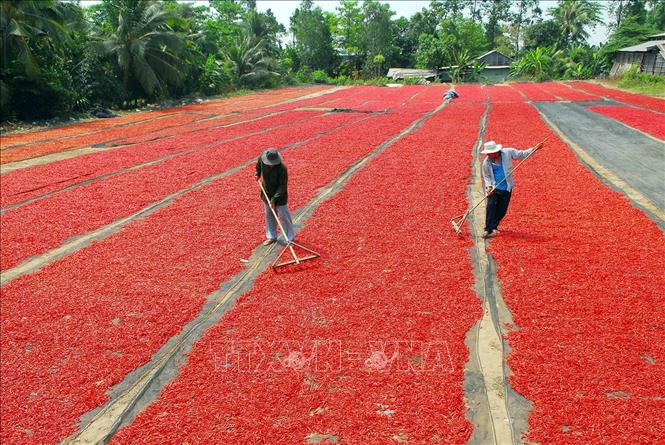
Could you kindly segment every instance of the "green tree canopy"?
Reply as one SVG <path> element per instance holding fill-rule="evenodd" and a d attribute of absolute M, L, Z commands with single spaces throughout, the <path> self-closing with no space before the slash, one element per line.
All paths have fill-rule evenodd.
<path fill-rule="evenodd" d="M 109 21 L 118 25 L 110 32 L 101 33 L 99 44 L 95 48 L 102 54 L 112 56 L 122 72 L 122 83 L 126 96 L 130 91 L 130 82 L 137 83 L 148 96 L 163 92 L 167 85 L 177 85 L 182 81 L 178 67 L 180 61 L 178 54 L 183 48 L 182 37 L 174 32 L 167 23 L 173 16 L 173 12 L 165 9 L 163 3 L 152 0 L 104 0 L 108 7 Z"/>
<path fill-rule="evenodd" d="M 395 56 L 395 64 L 401 67 L 412 66 L 415 62 L 415 52 L 417 48 L 417 41 L 414 43 L 411 39 L 409 33 L 410 23 L 408 19 L 404 17 L 401 17 L 394 21 L 393 22 L 393 33 L 395 46 L 398 48 L 398 52 Z"/>
<path fill-rule="evenodd" d="M 435 36 L 436 32 L 437 21 L 436 16 L 430 8 L 423 8 L 421 11 L 417 12 L 409 19 L 402 17 L 395 21 L 394 27 L 395 43 L 399 50 L 399 64 L 402 66 L 414 66 L 417 62 L 417 54 L 419 46 L 419 37 L 424 34 Z"/>
<path fill-rule="evenodd" d="M 470 57 L 476 57 L 485 51 L 487 47 L 483 26 L 472 19 L 459 18 L 457 19 L 445 19 L 441 22 L 436 36 L 422 34 L 419 39 L 419 44 L 416 57 L 418 66 L 422 68 L 434 68 L 452 64 L 460 54 L 466 54 Z"/>
<path fill-rule="evenodd" d="M 428 69 L 437 68 L 445 65 L 446 59 L 445 51 L 439 40 L 436 36 L 429 34 L 421 34 L 419 38 L 417 51 L 416 54 L 416 67 L 419 68 Z"/>
<path fill-rule="evenodd" d="M 70 40 L 68 28 L 72 25 L 79 26 L 82 19 L 82 15 L 79 9 L 72 4 L 51 0 L 3 0 L 0 5 L 0 50 L 3 71 L 13 65 L 29 78 L 38 79 L 40 68 L 38 62 L 33 53 L 34 45 L 37 41 L 48 46 L 53 50 L 60 51 Z"/>
<path fill-rule="evenodd" d="M 72 54 L 79 50 L 74 40 L 80 35 L 85 35 L 87 28 L 82 10 L 77 4 L 60 2 L 55 0 L 8 0 L 0 2 L 0 115 L 4 121 L 11 113 L 12 103 L 15 111 L 30 118 L 38 114 L 50 115 L 71 106 L 76 97 L 75 83 L 69 66 Z"/>
<path fill-rule="evenodd" d="M 661 0 L 648 0 L 647 3 L 650 9 L 647 13 L 647 24 L 651 25 L 656 29 L 660 31 L 665 30 L 665 2 Z"/>
<path fill-rule="evenodd" d="M 638 44 L 648 40 L 649 37 L 657 32 L 655 28 L 649 24 L 643 23 L 639 23 L 635 17 L 630 17 L 623 20 L 620 27 L 611 34 L 608 41 L 601 49 L 601 53 L 609 58 L 613 58 L 618 50 L 622 48 Z"/>
<path fill-rule="evenodd" d="M 497 40 L 500 36 L 502 32 L 502 22 L 506 21 L 510 16 L 511 0 L 494 0 L 481 3 L 481 9 L 483 14 L 487 19 L 485 26 L 486 38 L 487 44 L 489 48 L 494 48 L 497 44 Z"/>
<path fill-rule="evenodd" d="M 227 58 L 232 64 L 235 76 L 239 85 L 244 86 L 250 85 L 261 82 L 267 77 L 278 74 L 272 70 L 272 61 L 264 52 L 262 39 L 257 40 L 256 36 L 246 33 L 242 39 L 234 42 L 228 49 L 226 53 Z"/>
<path fill-rule="evenodd" d="M 646 21 L 647 13 L 647 0 L 610 0 L 608 3 L 608 10 L 610 18 L 610 23 L 607 24 L 610 29 L 616 29 L 620 27 L 622 22 L 627 19 L 632 18 L 638 23 L 643 23 Z"/>
<path fill-rule="evenodd" d="M 559 25 L 553 20 L 541 20 L 526 27 L 524 31 L 524 50 L 534 49 L 538 47 L 548 47 L 555 46 L 559 40 L 560 36 L 560 32 Z"/>
<path fill-rule="evenodd" d="M 465 7 L 467 6 L 468 0 L 431 0 L 429 8 L 433 13 L 436 18 L 437 22 L 439 22 L 445 19 L 451 19 L 462 18 Z"/>
<path fill-rule="evenodd" d="M 559 27 L 560 37 L 558 42 L 559 48 L 567 48 L 575 45 L 584 44 L 589 37 L 588 28 L 594 28 L 597 24 L 602 23 L 601 12 L 602 8 L 600 4 L 589 0 L 559 0 L 559 4 L 555 7 L 550 9 L 551 13 Z"/>
<path fill-rule="evenodd" d="M 336 10 L 335 36 L 339 48 L 343 50 L 346 54 L 354 56 L 361 52 L 363 19 L 362 10 L 357 0 L 342 0 Z"/>
<path fill-rule="evenodd" d="M 444 48 L 447 53 L 454 52 L 459 53 L 468 52 L 471 57 L 475 57 L 483 53 L 488 47 L 487 43 L 482 25 L 471 19 L 463 19 L 447 19 L 442 21 L 439 28 L 438 34 Z"/>
<path fill-rule="evenodd" d="M 393 55 L 398 51 L 393 42 L 393 28 L 391 20 L 394 13 L 388 4 L 381 3 L 376 0 L 364 0 L 362 7 L 363 16 L 364 16 L 361 39 L 363 52 L 366 58 L 366 69 L 371 71 L 375 69 L 373 60 L 374 56 L 381 54 L 391 63 Z"/>
<path fill-rule="evenodd" d="M 513 3 L 514 10 L 510 12 L 510 25 L 509 29 L 510 39 L 515 55 L 519 57 L 521 42 L 524 38 L 523 34 L 526 27 L 530 25 L 533 21 L 541 16 L 542 12 L 539 7 L 539 0 L 518 0 Z"/>
<path fill-rule="evenodd" d="M 245 16 L 243 26 L 246 35 L 247 35 L 256 42 L 261 41 L 267 55 L 277 56 L 281 48 L 279 38 L 286 31 L 283 25 L 278 22 L 272 11 L 269 8 L 264 14 L 255 10 L 250 10 Z"/>
<path fill-rule="evenodd" d="M 313 70 L 323 70 L 331 74 L 335 54 L 334 51 L 331 32 L 327 21 L 320 7 L 314 6 L 312 0 L 303 0 L 291 17 L 291 30 L 294 36 L 296 49 L 297 49 L 301 63 Z"/>

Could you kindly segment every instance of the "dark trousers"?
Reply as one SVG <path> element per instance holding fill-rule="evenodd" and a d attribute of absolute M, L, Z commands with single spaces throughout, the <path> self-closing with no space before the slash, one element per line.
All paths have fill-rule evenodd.
<path fill-rule="evenodd" d="M 485 230 L 490 233 L 497 229 L 500 222 L 506 214 L 511 197 L 511 192 L 500 190 L 495 190 L 493 194 L 489 196 L 487 203 L 486 216 Z"/>

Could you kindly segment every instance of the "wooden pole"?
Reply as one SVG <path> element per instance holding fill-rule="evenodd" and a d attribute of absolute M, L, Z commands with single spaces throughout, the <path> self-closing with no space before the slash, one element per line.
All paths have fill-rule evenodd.
<path fill-rule="evenodd" d="M 281 231 L 285 238 L 287 235 L 275 210 L 270 204 L 270 200 L 263 186 L 260 177 L 257 182 L 258 182 L 262 192 L 273 215 L 279 226 Z M 294 250 L 292 245 L 292 241 L 287 239 L 287 245 L 290 251 L 294 258 L 296 264 L 299 264 L 300 262 Z"/>

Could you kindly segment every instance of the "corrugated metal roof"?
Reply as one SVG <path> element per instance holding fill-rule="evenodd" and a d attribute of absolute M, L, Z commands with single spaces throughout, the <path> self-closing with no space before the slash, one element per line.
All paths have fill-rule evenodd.
<path fill-rule="evenodd" d="M 478 60 L 480 60 L 485 57 L 493 53 L 496 53 L 512 61 L 513 60 L 511 57 L 507 56 L 504 54 L 495 49 L 487 52 L 475 58 Z"/>
<path fill-rule="evenodd" d="M 487 53 L 481 55 L 477 57 L 476 58 L 476 59 L 480 59 L 496 51 L 497 50 L 493 50 L 486 52 Z"/>
<path fill-rule="evenodd" d="M 510 67 L 510 65 L 502 65 L 498 66 L 486 66 L 482 69 L 494 70 L 492 69 L 509 69 Z M 456 68 L 458 68 L 458 65 L 453 65 L 455 66 L 449 66 L 438 68 L 441 70 L 448 70 Z"/>
<path fill-rule="evenodd" d="M 409 77 L 420 77 L 424 78 L 429 77 L 436 77 L 437 73 L 435 70 L 412 69 L 408 68 L 390 68 L 386 76 L 395 79 L 399 79 Z"/>
<path fill-rule="evenodd" d="M 646 52 L 657 45 L 665 43 L 665 40 L 653 40 L 636 45 L 624 48 L 619 50 L 621 52 Z"/>

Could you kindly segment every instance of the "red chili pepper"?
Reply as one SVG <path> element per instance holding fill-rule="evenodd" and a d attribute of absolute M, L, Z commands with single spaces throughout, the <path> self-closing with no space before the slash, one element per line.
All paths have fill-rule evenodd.
<path fill-rule="evenodd" d="M 618 90 L 613 88 L 607 88 L 597 84 L 588 82 L 568 82 L 575 89 L 589 92 L 628 104 L 635 105 L 661 112 L 665 112 L 665 99 L 650 97 Z"/>
<path fill-rule="evenodd" d="M 627 125 L 650 134 L 658 138 L 665 140 L 665 115 L 644 109 L 626 106 L 593 106 L 588 108 L 593 111 L 607 116 L 617 120 Z"/>

